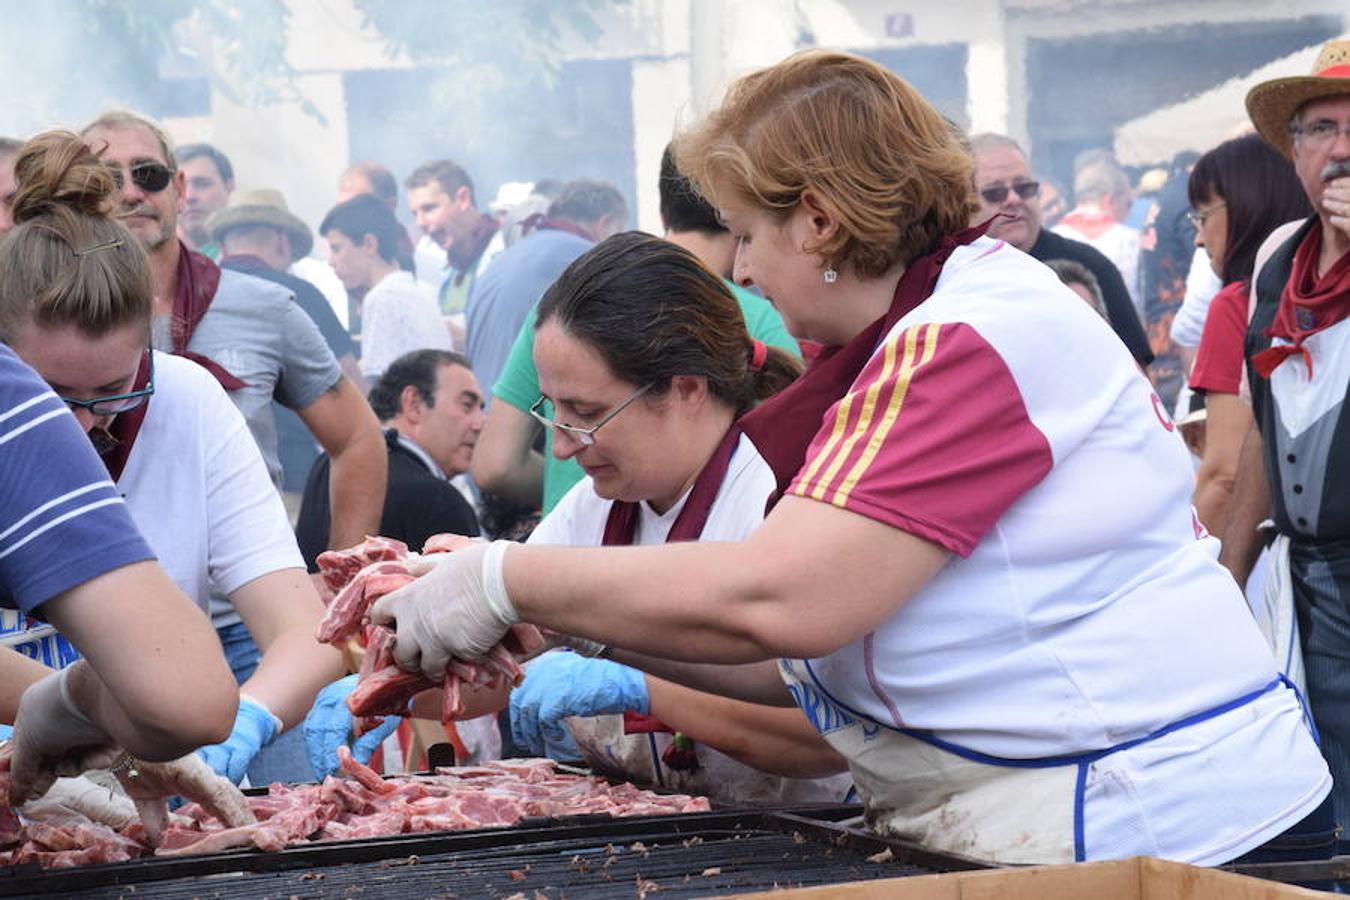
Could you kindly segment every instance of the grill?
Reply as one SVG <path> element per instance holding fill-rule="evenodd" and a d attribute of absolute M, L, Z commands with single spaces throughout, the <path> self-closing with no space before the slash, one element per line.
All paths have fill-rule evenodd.
<path fill-rule="evenodd" d="M 192 858 L 160 858 L 67 870 L 11 869 L 0 875 L 0 897 L 165 898 L 490 897 L 643 897 L 658 891 L 662 897 L 704 896 L 981 868 L 988 864 L 865 833 L 846 824 L 861 811 L 856 807 L 813 807 L 799 810 L 707 813 L 624 819 L 590 816 L 555 822 L 527 822 L 514 828 L 411 835 L 293 847 L 278 853 L 236 851 Z"/>

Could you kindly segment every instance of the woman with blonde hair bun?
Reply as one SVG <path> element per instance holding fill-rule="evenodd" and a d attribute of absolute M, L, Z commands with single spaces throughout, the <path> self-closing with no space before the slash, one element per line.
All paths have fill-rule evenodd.
<path fill-rule="evenodd" d="M 235 686 L 209 626 L 157 564 L 111 480 L 63 402 L 6 346 L 0 346 L 0 645 L 0 721 L 16 723 L 3 757 L 9 774 L 9 802 L 17 805 L 45 793 L 57 776 L 110 766 L 121 755 L 120 774 L 140 773 L 128 786 L 147 814 L 148 829 L 164 821 L 163 795 L 181 793 L 202 801 L 231 826 L 252 820 L 240 798 L 233 804 L 208 769 L 187 759 L 167 762 L 226 735 L 238 700 Z M 28 144 L 21 156 L 21 188 L 14 207 L 19 224 L 0 243 L 0 292 L 24 296 L 44 309 L 67 302 L 82 307 L 98 328 L 117 327 L 119 304 L 150 310 L 149 263 L 127 230 L 107 216 L 113 178 L 71 134 L 49 134 Z M 24 656 L 11 648 L 29 639 L 24 624 L 31 621 L 45 634 L 58 627 L 83 658 L 78 662 L 27 642 Z M 16 325 L 16 317 L 0 318 L 4 326 Z"/>
<path fill-rule="evenodd" d="M 241 687 L 234 729 L 224 741 L 204 747 L 200 753 L 217 773 L 239 782 L 260 750 L 309 709 L 317 690 L 342 672 L 339 653 L 312 638 L 323 607 L 306 572 L 280 499 L 241 415 L 213 377 L 194 362 L 149 349 L 153 288 L 147 259 L 138 242 L 112 216 L 112 199 L 122 172 L 104 164 L 74 133 L 49 131 L 26 144 L 16 159 L 15 228 L 0 246 L 0 338 L 48 383 L 87 433 L 143 537 L 172 580 L 205 614 L 211 587 L 230 597 L 265 653 L 257 672 Z M 79 657 L 65 635 L 46 625 L 10 621 L 8 643 L 56 668 Z M 191 665 L 215 666 L 222 652 L 218 643 Z M 131 635 L 128 646 L 151 654 L 154 645 Z M 122 612 L 155 635 L 130 607 Z M 286 780 L 304 779 L 308 773 L 300 770 Z"/>
<path fill-rule="evenodd" d="M 438 674 L 450 658 L 477 659 L 521 619 L 574 636 L 576 644 L 686 685 L 762 703 L 795 704 L 849 764 L 872 827 L 937 848 L 1006 863 L 1052 863 L 1143 854 L 1202 864 L 1230 861 L 1291 831 L 1305 855 L 1334 847 L 1328 770 L 1233 581 L 1216 562 L 1217 548 L 1194 523 L 1188 454 L 1149 385 L 1109 326 L 1038 262 L 972 228 L 972 164 L 960 135 L 910 85 L 875 63 L 846 53 L 804 51 L 735 82 L 722 106 L 675 143 L 676 161 L 717 208 L 739 242 L 733 276 L 770 296 L 793 334 L 829 345 L 802 378 L 746 415 L 740 425 L 775 472 L 782 497 L 758 528 L 742 540 L 592 549 L 486 544 L 461 550 L 372 609 L 374 621 L 397 624 L 399 665 Z"/>

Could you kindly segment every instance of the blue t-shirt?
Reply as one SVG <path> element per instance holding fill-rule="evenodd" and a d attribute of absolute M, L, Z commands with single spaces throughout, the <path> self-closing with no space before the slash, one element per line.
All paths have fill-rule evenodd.
<path fill-rule="evenodd" d="M 106 469 L 64 403 L 8 348 L 0 345 L 0 606 L 28 613 L 46 601 L 86 581 L 128 564 L 155 558 L 137 530 Z M 3 622 L 8 628 L 18 617 L 8 613 Z"/>

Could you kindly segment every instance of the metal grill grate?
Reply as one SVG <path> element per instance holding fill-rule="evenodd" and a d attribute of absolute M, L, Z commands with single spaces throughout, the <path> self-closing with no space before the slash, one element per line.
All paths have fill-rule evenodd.
<path fill-rule="evenodd" d="M 521 894 L 527 900 L 568 897 L 705 896 L 753 890 L 901 876 L 975 867 L 979 863 L 877 838 L 837 824 L 850 808 L 812 809 L 810 818 L 789 811 L 699 814 L 428 835 L 412 835 L 292 848 L 278 853 L 237 852 L 179 859 L 152 859 L 82 869 L 27 873 L 12 869 L 10 879 L 0 879 L 0 895 L 97 898 L 508 897 Z"/>
<path fill-rule="evenodd" d="M 598 846 L 576 842 L 518 848 L 508 847 L 279 872 L 235 873 L 120 886 L 48 896 L 96 898 L 286 898 L 505 897 L 522 892 L 525 898 L 632 898 L 659 892 L 661 897 L 705 896 L 765 889 L 928 873 L 932 871 L 895 863 L 870 863 L 861 851 L 824 844 L 793 834 L 755 832 L 744 834 L 724 834 L 667 843 Z"/>

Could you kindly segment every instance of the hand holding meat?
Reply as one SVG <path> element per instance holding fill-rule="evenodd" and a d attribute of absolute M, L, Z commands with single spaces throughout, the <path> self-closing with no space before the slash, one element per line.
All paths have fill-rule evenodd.
<path fill-rule="evenodd" d="M 541 655 L 527 666 L 525 680 L 510 696 L 510 716 L 512 736 L 516 744 L 529 752 L 563 760 L 577 760 L 583 757 L 563 719 L 572 716 L 591 716 L 632 711 L 648 714 L 650 704 L 645 678 L 641 672 L 608 660 L 592 659 L 572 652 L 556 651 Z"/>
<path fill-rule="evenodd" d="M 349 745 L 354 759 L 363 764 L 368 764 L 374 752 L 402 721 L 399 716 L 385 716 L 378 726 L 358 737 L 354 735 L 355 718 L 348 708 L 348 698 L 356 688 L 358 679 L 357 675 L 349 675 L 327 686 L 318 695 L 302 726 L 308 756 L 318 781 L 333 773 L 339 768 L 338 748 Z"/>
<path fill-rule="evenodd" d="M 201 748 L 198 752 L 208 765 L 218 774 L 237 784 L 242 780 L 254 758 L 281 730 L 281 721 L 260 702 L 250 697 L 241 695 L 235 726 L 230 736 L 222 743 Z"/>
<path fill-rule="evenodd" d="M 9 803 L 15 806 L 43 795 L 59 775 L 75 776 L 92 768 L 106 768 L 119 753 L 101 727 L 90 720 L 73 702 L 67 683 L 74 667 L 49 675 L 31 685 L 21 697 L 10 749 Z"/>
<path fill-rule="evenodd" d="M 244 796 L 234 784 L 217 774 L 196 754 L 189 754 L 176 760 L 163 763 L 148 763 L 126 757 L 113 767 L 119 781 L 136 806 L 151 842 L 156 845 L 169 822 L 166 799 L 173 796 L 180 796 L 196 802 L 228 828 L 256 822 Z"/>
<path fill-rule="evenodd" d="M 474 544 L 450 553 L 421 558 L 409 571 L 418 576 L 413 582 L 376 601 L 370 611 L 373 624 L 394 626 L 398 636 L 392 654 L 399 667 L 408 672 L 420 671 L 429 680 L 440 680 L 452 659 L 472 661 L 486 657 L 519 618 L 506 593 L 503 572 L 504 559 L 511 542 L 499 541 L 488 544 Z"/>

